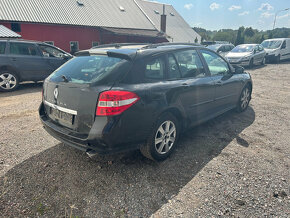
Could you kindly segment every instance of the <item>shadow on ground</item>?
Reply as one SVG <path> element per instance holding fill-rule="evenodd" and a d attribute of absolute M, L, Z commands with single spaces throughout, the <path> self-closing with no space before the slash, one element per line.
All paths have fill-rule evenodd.
<path fill-rule="evenodd" d="M 0 97 L 15 96 L 25 94 L 39 92 L 41 92 L 43 83 L 41 82 L 36 83 L 32 82 L 27 82 L 19 84 L 18 88 L 14 91 L 10 92 L 0 92 Z"/>
<path fill-rule="evenodd" d="M 219 155 L 222 151 L 232 140 L 236 138 L 238 145 L 246 147 L 250 144 L 242 138 L 240 133 L 255 121 L 255 111 L 250 107 L 246 112 L 239 114 L 232 111 L 202 125 L 189 130 L 181 136 L 179 146 L 169 159 L 160 163 L 153 162 L 142 157 L 138 151 L 123 155 L 97 157 L 93 160 L 89 159 L 85 154 L 72 148 L 59 144 L 25 161 L 11 169 L 5 176 L 1 178 L 0 185 L 3 195 L 0 199 L 0 212 L 4 217 L 11 216 L 15 217 L 24 216 L 31 216 L 62 217 L 70 211 L 70 205 L 74 208 L 72 212 L 74 216 L 85 217 L 125 217 L 129 215 L 144 217 L 150 216 L 164 204 L 192 179 L 210 160 Z"/>

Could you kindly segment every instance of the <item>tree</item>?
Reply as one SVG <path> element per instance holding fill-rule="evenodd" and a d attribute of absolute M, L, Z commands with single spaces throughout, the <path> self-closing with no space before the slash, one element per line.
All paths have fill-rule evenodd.
<path fill-rule="evenodd" d="M 198 38 L 196 37 L 194 41 L 196 43 L 198 43 Z"/>
<path fill-rule="evenodd" d="M 250 28 L 246 28 L 244 32 L 244 35 L 249 37 L 253 37 L 255 34 L 254 29 L 253 31 L 252 27 L 248 27 Z"/>
<path fill-rule="evenodd" d="M 260 42 L 261 41 L 262 43 L 265 39 L 264 34 L 262 34 Z"/>
<path fill-rule="evenodd" d="M 244 42 L 244 36 L 243 35 L 244 27 L 240 27 L 238 30 L 237 37 L 235 43 L 235 45 L 243 44 Z"/>

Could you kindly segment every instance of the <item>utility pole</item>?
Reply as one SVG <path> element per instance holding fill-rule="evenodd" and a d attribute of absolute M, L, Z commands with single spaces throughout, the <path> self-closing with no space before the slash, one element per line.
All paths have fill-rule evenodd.
<path fill-rule="evenodd" d="M 285 8 L 287 9 L 280 10 L 276 12 L 273 26 L 273 31 L 275 27 L 275 26 L 278 13 L 283 12 L 281 11 L 286 11 L 290 10 L 290 8 Z"/>

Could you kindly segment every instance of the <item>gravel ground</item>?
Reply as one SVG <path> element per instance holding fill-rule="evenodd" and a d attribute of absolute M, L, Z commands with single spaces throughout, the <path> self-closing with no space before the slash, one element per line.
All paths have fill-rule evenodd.
<path fill-rule="evenodd" d="M 254 82 L 253 99 L 247 111 L 241 114 L 229 112 L 200 126 L 189 130 L 182 136 L 178 147 L 168 160 L 158 163 L 143 158 L 138 151 L 126 154 L 89 159 L 84 153 L 64 145 L 53 139 L 42 128 L 36 112 L 41 99 L 41 84 L 23 84 L 18 91 L 11 93 L 0 93 L 0 217 L 67 217 L 71 215 L 81 217 L 156 217 L 208 217 L 215 216 L 254 217 L 290 217 L 289 181 L 290 149 L 290 62 L 284 62 L 250 70 Z"/>

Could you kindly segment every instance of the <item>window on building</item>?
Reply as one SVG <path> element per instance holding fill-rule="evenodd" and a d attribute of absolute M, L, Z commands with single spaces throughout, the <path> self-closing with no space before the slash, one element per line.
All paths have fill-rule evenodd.
<path fill-rule="evenodd" d="M 15 32 L 21 32 L 21 24 L 19 23 L 11 23 L 11 30 Z"/>
<path fill-rule="evenodd" d="M 5 54 L 6 44 L 6 42 L 0 42 L 0 54 Z"/>
<path fill-rule="evenodd" d="M 50 45 L 54 45 L 54 41 L 45 41 L 43 42 Z"/>
<path fill-rule="evenodd" d="M 71 41 L 70 44 L 70 50 L 71 54 L 73 54 L 78 51 L 79 51 L 79 42 L 77 41 Z"/>
<path fill-rule="evenodd" d="M 92 47 L 95 47 L 99 45 L 99 42 L 95 41 L 92 42 Z"/>
<path fill-rule="evenodd" d="M 30 43 L 12 43 L 11 41 L 10 46 L 10 54 L 21 55 L 27 55 L 34 56 L 38 55 L 36 49 L 35 45 Z"/>

